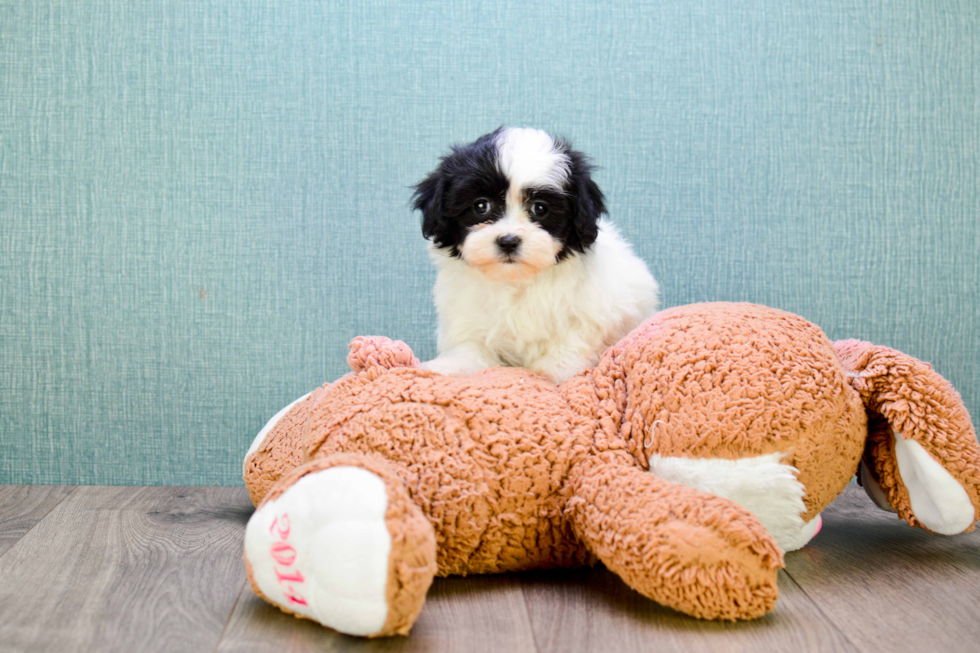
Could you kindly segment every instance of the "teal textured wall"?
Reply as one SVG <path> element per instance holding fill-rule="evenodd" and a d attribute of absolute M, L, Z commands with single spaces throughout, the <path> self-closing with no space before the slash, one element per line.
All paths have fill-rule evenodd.
<path fill-rule="evenodd" d="M 822 325 L 831 337 L 873 339 L 929 361 L 958 387 L 972 412 L 980 415 L 980 5 L 974 0 L 756 0 L 359 2 L 198 0 L 137 3 L 126 0 L 0 0 L 0 483 L 225 484 L 240 482 L 240 457 L 263 422 L 286 402 L 343 372 L 347 341 L 356 334 L 383 334 L 408 341 L 423 358 L 434 354 L 431 271 L 408 194 L 450 142 L 471 139 L 504 123 L 537 126 L 564 134 L 596 159 L 612 216 L 660 279 L 666 306 L 705 300 L 749 300 L 794 311 Z"/>

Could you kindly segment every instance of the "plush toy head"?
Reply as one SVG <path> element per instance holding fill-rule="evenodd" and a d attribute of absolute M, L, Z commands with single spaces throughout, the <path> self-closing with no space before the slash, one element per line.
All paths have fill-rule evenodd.
<path fill-rule="evenodd" d="M 772 608 L 777 598 L 776 574 L 785 551 L 803 546 L 819 528 L 819 513 L 861 468 L 871 492 L 913 525 L 948 534 L 971 528 L 980 505 L 980 451 L 967 414 L 953 388 L 924 364 L 893 350 L 853 341 L 831 344 L 818 328 L 796 316 L 751 304 L 708 304 L 671 309 L 653 317 L 604 354 L 597 366 L 558 386 L 520 369 L 498 368 L 467 377 L 447 377 L 420 368 L 407 346 L 380 338 L 355 339 L 349 359 L 353 372 L 286 407 L 260 434 L 245 460 L 245 481 L 258 508 L 246 533 L 246 558 L 254 589 L 279 607 L 348 633 L 373 636 L 408 632 L 434 575 L 574 566 L 599 560 L 646 596 L 694 616 L 725 619 L 756 618 Z"/>

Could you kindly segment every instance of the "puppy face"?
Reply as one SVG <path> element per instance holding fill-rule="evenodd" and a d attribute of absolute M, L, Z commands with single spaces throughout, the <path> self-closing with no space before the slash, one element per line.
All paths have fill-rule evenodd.
<path fill-rule="evenodd" d="M 467 145 L 454 147 L 435 170 L 415 188 L 414 208 L 421 210 L 423 235 L 451 256 L 458 257 L 490 279 L 508 281 L 528 279 L 557 264 L 575 252 L 584 252 L 596 241 L 599 217 L 605 210 L 602 192 L 591 179 L 591 166 L 585 156 L 538 129 L 501 128 Z"/>

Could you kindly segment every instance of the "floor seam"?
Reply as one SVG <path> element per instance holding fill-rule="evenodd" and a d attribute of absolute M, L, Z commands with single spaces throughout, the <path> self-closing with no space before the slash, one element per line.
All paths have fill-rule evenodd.
<path fill-rule="evenodd" d="M 225 634 L 232 618 L 245 590 L 246 586 L 248 583 L 247 577 L 242 583 L 239 592 L 220 633 L 212 653 L 216 653 L 222 642 Z"/>
<path fill-rule="evenodd" d="M 78 486 L 67 486 L 71 489 L 56 503 L 37 520 L 32 526 L 13 542 L 13 543 L 7 550 L 0 554 L 0 560 L 11 551 L 30 533 L 50 515 L 52 511 L 59 507 L 77 490 Z"/>
<path fill-rule="evenodd" d="M 863 653 L 863 649 L 856 644 L 835 622 L 823 609 L 819 602 L 809 595 L 796 579 L 792 577 L 790 571 L 784 567 L 785 574 L 810 602 L 819 613 L 844 639 L 851 646 L 853 650 Z"/>
<path fill-rule="evenodd" d="M 528 622 L 528 626 L 531 634 L 531 641 L 534 649 L 537 653 L 541 653 L 541 649 L 531 616 L 531 610 L 528 603 L 528 599 L 525 586 L 523 579 L 518 579 L 521 591 L 522 601 L 524 605 L 526 618 Z"/>

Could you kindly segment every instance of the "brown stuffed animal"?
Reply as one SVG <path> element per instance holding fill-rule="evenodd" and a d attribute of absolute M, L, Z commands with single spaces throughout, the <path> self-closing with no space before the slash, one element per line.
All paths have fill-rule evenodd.
<path fill-rule="evenodd" d="M 497 368 L 466 377 L 444 376 L 422 369 L 406 344 L 381 338 L 358 338 L 351 344 L 351 373 L 284 408 L 260 433 L 245 460 L 245 481 L 257 508 L 246 529 L 245 560 L 254 591 L 282 609 L 349 634 L 375 636 L 407 633 L 418 615 L 434 575 L 485 573 L 602 563 L 644 596 L 696 617 L 733 620 L 759 617 L 774 607 L 783 552 L 804 546 L 820 526 L 819 515 L 857 472 L 874 501 L 914 525 L 945 535 L 970 530 L 980 514 L 980 450 L 968 414 L 954 389 L 924 363 L 893 350 L 857 341 L 829 342 L 821 330 L 798 316 L 756 305 L 719 303 L 687 306 L 658 313 L 605 353 L 597 366 L 558 386 L 523 369 Z"/>

